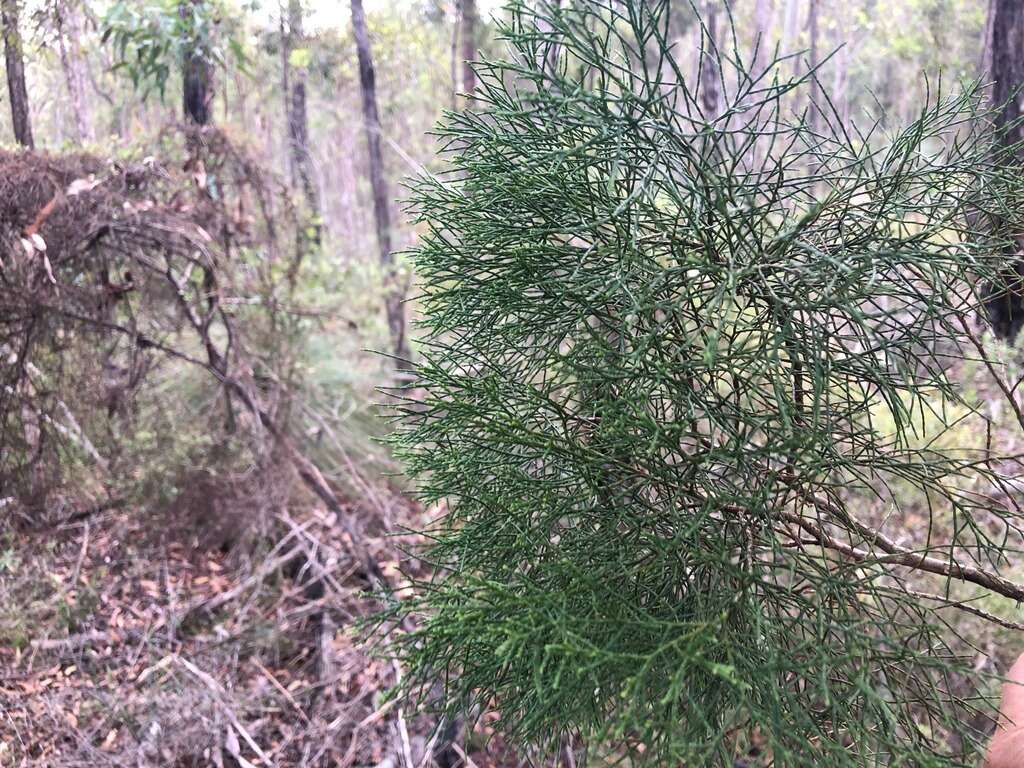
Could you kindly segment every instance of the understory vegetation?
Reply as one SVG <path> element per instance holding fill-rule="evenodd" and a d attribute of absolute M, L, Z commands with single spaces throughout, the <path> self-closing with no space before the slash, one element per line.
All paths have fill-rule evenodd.
<path fill-rule="evenodd" d="M 0 644 L 4 661 L 4 760 L 37 760 L 49 765 L 81 765 L 94 758 L 113 764 L 199 764 L 254 748 L 281 764 L 330 764 L 380 753 L 380 729 L 393 725 L 381 698 L 396 673 L 388 663 L 368 661 L 356 645 L 351 622 L 375 607 L 367 591 L 382 588 L 397 571 L 398 546 L 386 534 L 416 519 L 418 511 L 370 474 L 391 466 L 364 431 L 339 433 L 341 415 L 324 407 L 322 383 L 310 372 L 311 326 L 326 334 L 331 311 L 302 300 L 320 255 L 303 251 L 300 219 L 285 189 L 215 129 L 184 128 L 165 144 L 166 156 L 106 161 L 87 155 L 0 154 L 4 291 L 0 305 L 4 357 L 0 473 L 5 521 L 0 578 Z M 279 713 L 248 729 L 237 718 L 262 710 Z M 363 403 L 372 393 L 353 388 L 348 396 Z"/>

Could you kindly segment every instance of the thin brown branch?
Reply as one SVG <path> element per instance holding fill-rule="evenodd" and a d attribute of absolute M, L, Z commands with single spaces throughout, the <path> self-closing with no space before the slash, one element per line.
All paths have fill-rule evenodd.
<path fill-rule="evenodd" d="M 904 589 L 905 593 L 909 596 L 941 603 L 940 608 L 951 608 L 968 613 L 1008 629 L 1024 631 L 1024 623 L 1016 622 L 996 615 L 971 605 L 967 601 L 947 599 L 939 595 L 908 589 Z"/>
<path fill-rule="evenodd" d="M 792 512 L 780 511 L 776 513 L 780 519 L 798 526 L 815 539 L 819 545 L 838 552 L 858 562 L 883 564 L 890 563 L 978 585 L 1019 602 L 1024 600 L 1024 586 L 1003 577 L 975 567 L 963 565 L 952 559 L 942 560 L 895 545 L 878 532 L 866 527 L 861 528 L 858 522 L 858 531 L 871 543 L 882 549 L 885 554 L 879 556 L 867 550 L 856 548 L 837 539 L 803 516 Z"/>
<path fill-rule="evenodd" d="M 1012 389 L 999 373 L 984 347 L 982 340 L 972 331 L 966 318 L 962 314 L 959 319 L 966 335 L 979 354 L 982 362 L 992 378 L 1003 394 L 1006 401 L 1013 411 L 1019 425 L 1024 429 L 1024 411 L 1014 395 L 1014 390 L 1020 385 L 1020 381 Z"/>

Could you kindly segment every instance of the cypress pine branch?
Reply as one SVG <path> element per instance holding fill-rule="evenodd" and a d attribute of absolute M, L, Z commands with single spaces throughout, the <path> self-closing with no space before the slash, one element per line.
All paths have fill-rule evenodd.
<path fill-rule="evenodd" d="M 440 677 L 450 714 L 495 711 L 499 730 L 520 741 L 554 749 L 567 737 L 581 739 L 606 757 L 665 765 L 730 765 L 739 738 L 759 732 L 776 766 L 971 765 L 978 738 L 964 723 L 982 705 L 959 697 L 952 680 L 974 674 L 941 610 L 957 604 L 948 594 L 954 582 L 969 582 L 1020 600 L 1024 589 L 1005 576 L 1010 537 L 1021 535 L 1021 512 L 1004 488 L 1020 459 L 943 445 L 939 439 L 976 409 L 952 374 L 982 351 L 972 330 L 984 285 L 998 281 L 1007 245 L 1020 222 L 1021 178 L 994 137 L 977 83 L 948 93 L 935 86 L 918 118 L 900 131 L 844 127 L 826 92 L 821 92 L 813 128 L 790 108 L 815 74 L 785 79 L 782 54 L 753 71 L 731 33 L 701 51 L 715 62 L 718 114 L 707 114 L 698 87 L 670 46 L 665 2 L 579 0 L 556 4 L 517 4 L 502 31 L 507 59 L 480 63 L 473 110 L 450 114 L 439 131 L 452 171 L 414 181 L 412 207 L 425 234 L 413 257 L 423 285 L 418 395 L 402 401 L 396 442 L 426 501 L 442 507 L 423 556 L 437 568 L 386 620 L 416 619 L 391 639 L 406 667 L 405 693 L 431 700 Z M 904 546 L 861 518 L 871 499 L 896 511 L 907 488 L 918 494 L 931 521 Z M 946 597 L 913 590 L 921 577 L 946 587 Z"/>

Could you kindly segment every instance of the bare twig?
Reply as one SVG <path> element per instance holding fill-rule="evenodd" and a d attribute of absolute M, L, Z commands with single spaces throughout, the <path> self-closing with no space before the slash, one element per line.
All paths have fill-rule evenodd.
<path fill-rule="evenodd" d="M 185 624 L 199 613 L 212 613 L 222 606 L 232 601 L 249 589 L 263 580 L 272 573 L 295 559 L 301 552 L 303 548 L 301 544 L 297 544 L 283 554 L 266 561 L 249 577 L 231 589 L 197 601 L 193 603 L 184 610 L 178 620 L 178 624 Z M 294 534 L 289 534 L 278 546 L 289 539 Z"/>
<path fill-rule="evenodd" d="M 886 553 L 880 556 L 866 550 L 860 549 L 840 541 L 803 516 L 780 510 L 777 514 L 779 518 L 798 526 L 813 537 L 820 545 L 838 552 L 859 562 L 882 563 L 892 563 L 966 582 L 971 582 L 1019 602 L 1024 600 L 1024 586 L 997 575 L 972 566 L 963 565 L 952 559 L 946 561 L 901 547 L 884 537 L 881 533 L 856 523 L 858 531 L 868 542 L 877 546 Z"/>
<path fill-rule="evenodd" d="M 399 706 L 397 716 L 397 726 L 400 736 L 402 751 L 406 768 L 415 768 L 412 756 L 409 736 L 403 710 Z M 397 661 L 392 662 L 396 677 L 396 682 L 400 684 L 401 680 L 401 668 Z"/>
<path fill-rule="evenodd" d="M 475 763 L 456 742 L 451 743 L 452 748 L 459 756 L 463 760 L 465 765 L 469 768 L 480 768 Z"/>
<path fill-rule="evenodd" d="M 264 765 L 274 766 L 275 764 L 270 757 L 266 754 L 239 720 L 233 711 L 223 700 L 224 690 L 214 678 L 187 660 L 179 656 L 173 656 L 174 661 L 184 668 L 203 683 L 214 695 L 215 700 L 221 708 L 230 723 L 259 757 Z"/>
<path fill-rule="evenodd" d="M 282 694 L 292 707 L 299 715 L 306 725 L 312 725 L 310 720 L 291 694 L 278 680 L 257 658 L 253 657 L 252 661 L 268 681 Z"/>
<path fill-rule="evenodd" d="M 1003 618 L 974 606 L 964 600 L 953 600 L 934 594 L 908 589 L 903 589 L 907 594 L 913 597 L 937 602 L 941 604 L 938 608 L 951 608 L 972 614 L 987 621 L 1012 630 L 1024 631 L 1024 623 L 1017 622 Z"/>
<path fill-rule="evenodd" d="M 961 315 L 959 319 L 965 334 L 979 354 L 982 362 L 992 378 L 996 383 L 1013 412 L 1019 425 L 1024 429 L 1024 411 L 1014 395 L 1014 391 L 1020 383 L 1011 388 L 1001 375 L 990 358 L 981 339 L 971 328 L 965 316 Z"/>

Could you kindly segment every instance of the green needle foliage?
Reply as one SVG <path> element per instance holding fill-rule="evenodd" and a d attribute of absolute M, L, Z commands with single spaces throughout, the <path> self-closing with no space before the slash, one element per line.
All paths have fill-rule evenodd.
<path fill-rule="evenodd" d="M 974 765 L 978 738 L 964 724 L 978 704 L 958 699 L 957 686 L 970 671 L 932 602 L 906 590 L 915 565 L 857 516 L 869 502 L 896 504 L 894 487 L 917 489 L 934 519 L 954 520 L 947 535 L 915 529 L 913 546 L 939 563 L 936 579 L 980 582 L 967 567 L 998 572 L 1021 517 L 989 491 L 1006 468 L 987 453 L 940 449 L 920 434 L 924 422 L 947 424 L 970 408 L 949 376 L 971 348 L 966 339 L 985 289 L 1000 271 L 1008 233 L 1018 224 L 1019 182 L 996 147 L 977 86 L 933 94 L 916 121 L 896 133 L 841 126 L 827 98 L 801 114 L 810 75 L 785 80 L 792 63 L 777 58 L 753 73 L 734 43 L 702 46 L 713 68 L 674 57 L 663 2 L 580 0 L 556 6 L 515 6 L 506 27 L 507 60 L 478 64 L 480 87 L 470 111 L 450 115 L 440 130 L 453 171 L 415 182 L 413 202 L 425 235 L 413 256 L 424 288 L 418 395 L 403 404 L 398 444 L 427 501 L 441 505 L 425 556 L 437 569 L 390 618 L 409 619 L 391 641 L 406 665 L 406 691 L 435 702 L 440 678 L 450 713 L 499 712 L 498 729 L 521 742 L 552 750 L 572 738 L 603 758 L 688 766 L 729 765 L 743 740 L 758 735 L 775 766 Z M 709 115 L 694 70 L 716 73 L 722 106 Z"/>

